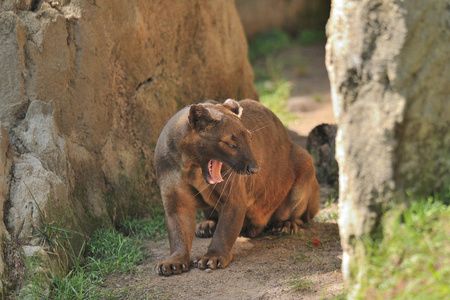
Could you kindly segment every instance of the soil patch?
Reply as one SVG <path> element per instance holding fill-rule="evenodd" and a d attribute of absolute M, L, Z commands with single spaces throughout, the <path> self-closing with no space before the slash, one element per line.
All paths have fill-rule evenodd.
<path fill-rule="evenodd" d="M 154 266 L 157 262 L 166 259 L 169 253 L 168 241 L 146 241 L 146 247 L 149 251 L 149 258 L 133 274 L 123 275 L 111 275 L 105 283 L 123 294 L 124 288 L 129 291 L 123 297 L 131 299 L 236 299 L 324 299 L 343 293 L 342 276 L 340 270 L 342 255 L 339 237 L 338 227 L 334 220 L 326 222 L 313 222 L 298 235 L 271 234 L 255 239 L 239 237 L 233 249 L 233 262 L 224 270 L 204 271 L 193 268 L 188 272 L 178 276 L 164 277 L 157 275 Z M 192 249 L 192 258 L 204 254 L 211 240 L 195 238 Z M 295 290 L 294 286 L 296 282 L 304 282 L 306 286 Z M 315 245 L 313 238 L 320 241 L 320 246 Z"/>

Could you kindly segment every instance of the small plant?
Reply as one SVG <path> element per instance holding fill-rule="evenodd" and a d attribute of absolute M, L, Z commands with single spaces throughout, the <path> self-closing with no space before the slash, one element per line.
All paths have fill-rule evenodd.
<path fill-rule="evenodd" d="M 324 208 L 328 208 L 332 206 L 334 202 L 335 204 L 336 200 L 336 197 L 332 195 L 330 195 L 329 198 L 330 199 L 326 201 L 323 206 Z"/>
<path fill-rule="evenodd" d="M 23 288 L 19 291 L 18 296 L 19 299 L 30 297 L 34 299 L 38 299 L 43 298 L 48 294 L 49 280 L 48 275 L 43 272 L 36 271 L 40 268 L 38 259 L 35 257 L 26 257 L 25 260 L 26 265 L 29 271 L 26 280 L 28 284 Z"/>
<path fill-rule="evenodd" d="M 333 211 L 329 212 L 324 212 L 314 218 L 314 220 L 318 221 L 319 222 L 326 222 L 332 220 L 336 220 L 339 218 L 339 214 L 337 212 Z"/>
<path fill-rule="evenodd" d="M 293 252 L 291 256 L 288 258 L 295 264 L 301 262 L 301 263 L 306 262 L 310 262 L 312 261 L 310 257 L 304 254 L 297 250 L 295 246 L 293 248 Z"/>
<path fill-rule="evenodd" d="M 313 284 L 313 282 L 309 280 L 306 280 L 301 277 L 297 276 L 299 277 L 294 277 L 290 280 L 288 284 L 290 287 L 290 292 L 295 291 L 304 291 L 310 289 Z"/>
<path fill-rule="evenodd" d="M 297 117 L 289 112 L 286 106 L 286 102 L 290 95 L 291 85 L 288 81 L 284 80 L 280 80 L 275 82 L 270 81 L 258 82 L 255 85 L 256 88 L 260 96 L 260 102 L 267 107 L 279 117 L 282 122 L 286 125 L 293 121 Z"/>
<path fill-rule="evenodd" d="M 58 277 L 54 279 L 53 284 L 53 288 L 51 292 L 51 299 L 59 300 L 70 299 L 98 299 L 101 294 L 97 290 L 97 286 L 101 285 L 103 281 L 101 277 L 89 272 L 85 267 L 79 267 L 72 270 L 67 276 L 63 277 Z"/>
<path fill-rule="evenodd" d="M 37 232 L 31 237 L 35 238 L 39 238 L 41 246 L 47 245 L 49 247 L 49 251 L 54 254 L 59 255 L 59 250 L 66 254 L 68 258 L 74 259 L 74 253 L 67 250 L 68 246 L 72 250 L 73 250 L 69 240 L 76 234 L 81 235 L 81 234 L 75 231 L 67 229 L 63 227 L 63 223 L 66 215 L 60 216 L 55 221 L 52 212 L 51 202 L 49 198 L 47 202 L 49 209 L 48 218 L 46 213 L 42 210 L 33 194 L 27 185 L 24 183 L 31 197 L 32 198 L 39 213 L 39 215 L 42 226 L 37 226 L 33 223 L 33 229 Z"/>
<path fill-rule="evenodd" d="M 143 260 L 145 256 L 141 249 L 140 243 L 137 240 L 127 237 L 113 229 L 107 229 L 97 230 L 87 244 L 91 268 L 98 272 L 107 274 L 115 270 L 125 272 L 134 270 L 138 263 Z"/>
<path fill-rule="evenodd" d="M 53 288 L 51 292 L 51 299 L 95 299 L 112 298 L 109 291 L 102 292 L 97 287 L 102 284 L 104 276 L 115 271 L 126 273 L 135 270 L 136 266 L 145 258 L 145 253 L 141 250 L 140 241 L 127 237 L 113 229 L 100 229 L 95 232 L 87 244 L 87 252 L 88 256 L 84 259 L 84 265 L 80 260 L 66 276 L 55 278 L 53 282 Z"/>
<path fill-rule="evenodd" d="M 324 30 L 317 30 L 305 29 L 300 32 L 296 39 L 296 42 L 301 45 L 309 45 L 314 44 L 318 42 L 321 42 L 326 41 L 326 34 Z"/>
<path fill-rule="evenodd" d="M 266 32 L 262 33 L 250 40 L 249 45 L 249 58 L 252 62 L 261 57 L 267 56 L 290 45 L 290 38 L 287 33 L 280 30 L 273 30 Z"/>
<path fill-rule="evenodd" d="M 368 252 L 367 259 L 367 272 L 364 283 L 360 291 L 359 297 L 363 298 L 370 293 L 374 299 L 443 299 L 450 294 L 450 244 L 449 240 L 450 230 L 450 207 L 444 204 L 447 198 L 444 194 L 444 197 L 430 197 L 426 199 L 413 200 L 409 209 L 403 212 L 389 211 L 390 218 L 383 219 L 384 227 L 382 237 L 378 239 L 366 239 L 364 243 Z"/>

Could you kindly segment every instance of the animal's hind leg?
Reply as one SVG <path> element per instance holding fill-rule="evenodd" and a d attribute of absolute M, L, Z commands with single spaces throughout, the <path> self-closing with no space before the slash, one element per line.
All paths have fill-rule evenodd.
<path fill-rule="evenodd" d="M 295 170 L 297 177 L 286 198 L 280 206 L 275 212 L 272 217 L 273 230 L 289 233 L 297 233 L 303 224 L 312 220 L 319 210 L 319 201 L 320 189 L 315 174 L 314 164 L 311 156 L 304 150 L 300 148 L 297 148 L 293 150 L 296 158 Z"/>
<path fill-rule="evenodd" d="M 294 188 L 288 195 L 282 205 L 278 208 L 276 212 L 272 218 L 272 230 L 290 234 L 294 234 L 300 231 L 302 226 L 305 222 L 303 221 L 302 216 L 307 209 L 307 201 L 294 201 L 299 198 L 299 192 Z M 297 203 L 297 206 L 293 206 L 294 203 Z"/>

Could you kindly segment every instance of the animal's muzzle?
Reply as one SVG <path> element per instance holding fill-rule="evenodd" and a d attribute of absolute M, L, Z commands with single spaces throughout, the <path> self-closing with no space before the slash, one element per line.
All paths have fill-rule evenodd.
<path fill-rule="evenodd" d="M 258 173 L 260 170 L 260 166 L 257 164 L 250 164 L 246 166 L 246 172 L 248 175 L 252 175 Z"/>

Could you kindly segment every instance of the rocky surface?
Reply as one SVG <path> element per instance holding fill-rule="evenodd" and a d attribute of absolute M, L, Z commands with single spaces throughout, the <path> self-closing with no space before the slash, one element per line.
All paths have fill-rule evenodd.
<path fill-rule="evenodd" d="M 257 98 L 253 85 L 253 74 L 247 59 L 247 46 L 244 33 L 233 2 L 178 1 L 170 4 L 170 10 L 165 2 L 140 0 L 122 1 L 99 0 L 95 1 L 68 0 L 56 1 L 7 0 L 0 3 L 0 210 L 5 224 L 0 221 L 0 234 L 8 244 L 19 239 L 24 246 L 21 251 L 30 246 L 43 245 L 39 231 L 47 222 L 59 220 L 58 226 L 82 233 L 72 240 L 75 246 L 83 241 L 83 235 L 102 225 L 109 225 L 125 216 L 143 213 L 148 204 L 158 199 L 152 161 L 154 145 L 161 130 L 170 117 L 179 109 L 191 103 L 212 99 L 221 100 L 229 98 Z M 0 258 L 0 272 L 2 280 L 8 277 L 8 272 Z"/>
<path fill-rule="evenodd" d="M 358 282 L 364 275 L 364 256 L 365 250 L 360 238 L 373 233 L 384 209 L 403 203 L 405 190 L 409 189 L 416 194 L 429 194 L 447 189 L 450 184 L 450 107 L 449 103 L 450 83 L 450 0 L 423 1 L 419 0 L 401 1 L 393 0 L 381 1 L 377 0 L 357 1 L 333 0 L 330 20 L 328 24 L 327 65 L 330 77 L 334 111 L 339 127 L 337 138 L 337 155 L 340 171 L 340 217 L 339 222 L 344 254 L 343 271 L 349 287 L 350 297 L 358 288 Z"/>
<path fill-rule="evenodd" d="M 338 190 L 338 181 L 339 171 L 335 155 L 335 142 L 337 130 L 337 126 L 334 124 L 322 124 L 315 127 L 308 135 L 306 149 L 313 157 L 316 170 L 316 176 L 319 184 L 326 184 Z"/>

